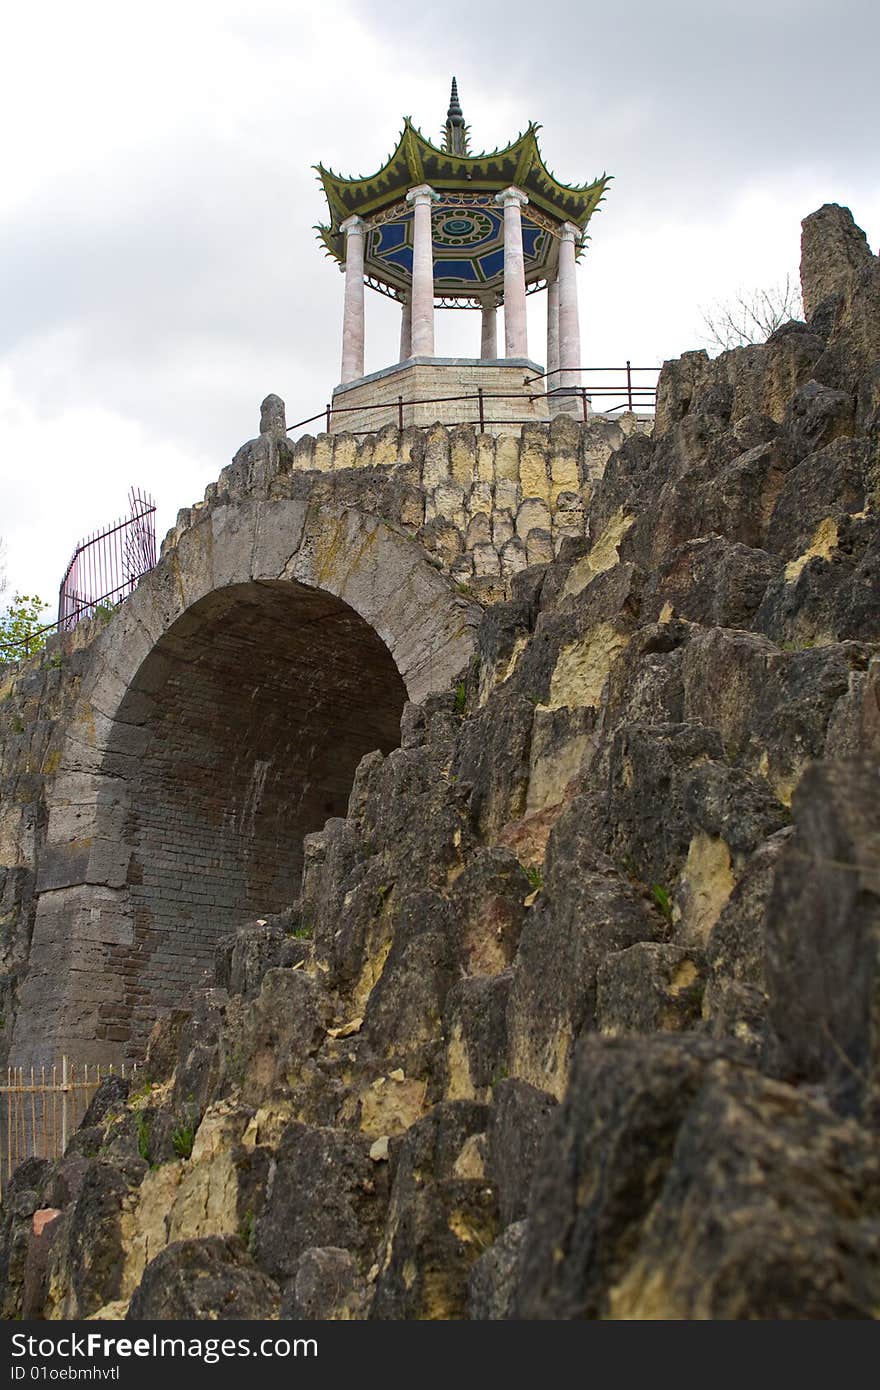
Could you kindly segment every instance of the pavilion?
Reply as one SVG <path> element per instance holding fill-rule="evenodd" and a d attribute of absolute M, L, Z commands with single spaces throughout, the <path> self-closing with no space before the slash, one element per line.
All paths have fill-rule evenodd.
<path fill-rule="evenodd" d="M 583 251 L 587 225 L 609 182 L 606 175 L 585 186 L 562 185 L 543 163 L 534 122 L 507 148 L 473 156 L 454 77 L 442 148 L 431 144 L 407 117 L 395 151 L 373 176 L 343 177 L 316 165 L 329 208 L 330 222 L 316 229 L 327 251 L 345 272 L 341 379 L 333 394 L 333 430 L 372 430 L 393 420 L 408 424 L 474 420 L 477 395 L 488 428 L 563 412 L 580 414 L 586 409 L 578 368 L 582 365 L 575 264 Z M 364 285 L 395 299 L 402 306 L 399 363 L 364 375 Z M 474 309 L 481 313 L 480 356 L 471 360 L 435 357 L 434 317 L 436 308 Z M 526 295 L 547 289 L 547 372 L 528 356 Z M 497 307 L 504 310 L 504 353 L 498 355 Z"/>

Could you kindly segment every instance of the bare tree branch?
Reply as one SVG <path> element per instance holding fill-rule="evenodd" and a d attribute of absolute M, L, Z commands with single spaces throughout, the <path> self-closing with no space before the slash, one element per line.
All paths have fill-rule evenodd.
<path fill-rule="evenodd" d="M 803 318 L 803 304 L 798 279 L 789 274 L 781 284 L 750 290 L 739 289 L 730 300 L 715 303 L 700 311 L 706 331 L 704 341 L 710 350 L 720 351 L 763 342 L 786 321 Z"/>

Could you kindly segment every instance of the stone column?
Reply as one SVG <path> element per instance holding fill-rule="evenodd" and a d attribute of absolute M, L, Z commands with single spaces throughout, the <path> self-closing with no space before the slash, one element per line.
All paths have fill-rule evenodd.
<path fill-rule="evenodd" d="M 580 242 L 582 233 L 576 225 L 568 222 L 562 225 L 559 251 L 558 279 L 559 289 L 559 387 L 576 388 L 581 384 L 580 375 L 575 369 L 582 365 L 580 360 L 581 350 L 576 275 L 576 247 Z"/>
<path fill-rule="evenodd" d="M 413 268 L 411 302 L 411 352 L 413 356 L 434 357 L 434 298 L 431 208 L 433 203 L 439 201 L 439 195 L 426 183 L 410 189 L 405 198 L 414 208 Z"/>
<path fill-rule="evenodd" d="M 402 300 L 401 307 L 400 362 L 406 361 L 412 354 L 412 336 L 411 299 L 409 295 Z"/>
<path fill-rule="evenodd" d="M 558 276 L 554 274 L 548 283 L 547 300 L 547 322 L 546 387 L 549 394 L 556 386 L 559 366 L 559 283 Z"/>
<path fill-rule="evenodd" d="M 528 203 L 528 197 L 520 190 L 512 186 L 496 195 L 495 201 L 504 207 L 504 303 L 505 357 L 527 357 L 527 338 L 525 272 L 522 236 L 522 207 Z"/>
<path fill-rule="evenodd" d="M 364 260 L 366 223 L 356 215 L 348 218 L 340 225 L 340 230 L 345 233 L 345 280 L 341 383 L 347 383 L 364 375 Z"/>
<path fill-rule="evenodd" d="M 481 341 L 480 358 L 484 360 L 497 358 L 498 353 L 497 344 L 497 307 L 495 295 L 489 294 L 481 298 Z"/>

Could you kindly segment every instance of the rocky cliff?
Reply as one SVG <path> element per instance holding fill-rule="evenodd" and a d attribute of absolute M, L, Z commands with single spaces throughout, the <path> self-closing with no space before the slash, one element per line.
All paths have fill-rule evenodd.
<path fill-rule="evenodd" d="M 218 952 L 214 978 L 154 1030 L 142 1082 L 106 1082 L 60 1163 L 25 1162 L 4 1195 L 1 1260 L 4 1316 L 174 1318 L 776 1318 L 877 1316 L 880 1294 L 880 265 L 846 210 L 828 205 L 804 222 L 802 277 L 809 322 L 784 325 L 766 344 L 709 358 L 694 352 L 663 368 L 654 437 L 631 434 L 612 454 L 590 498 L 587 536 L 565 538 L 556 559 L 517 572 L 481 619 L 478 653 L 449 694 L 404 707 L 399 749 L 360 762 L 346 815 L 306 838 L 301 896 L 286 912 L 244 925 Z"/>

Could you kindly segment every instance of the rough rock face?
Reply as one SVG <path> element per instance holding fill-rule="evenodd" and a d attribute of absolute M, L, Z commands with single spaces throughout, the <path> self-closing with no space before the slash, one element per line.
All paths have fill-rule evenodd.
<path fill-rule="evenodd" d="M 828 206 L 804 222 L 804 292 L 810 322 L 781 328 L 766 345 L 666 364 L 654 436 L 620 439 L 590 497 L 586 535 L 563 537 L 556 557 L 513 574 L 485 610 L 474 658 L 455 689 L 404 709 L 399 749 L 361 760 L 347 809 L 306 840 L 299 901 L 241 928 L 218 950 L 215 979 L 156 1026 L 145 1063 L 151 1084 L 132 1097 L 105 1089 L 60 1164 L 25 1163 L 4 1194 L 0 1251 L 5 1316 L 433 1318 L 873 1318 L 880 1291 L 880 268 L 846 210 Z M 188 1158 L 173 1139 L 184 1123 L 193 1139 Z"/>

